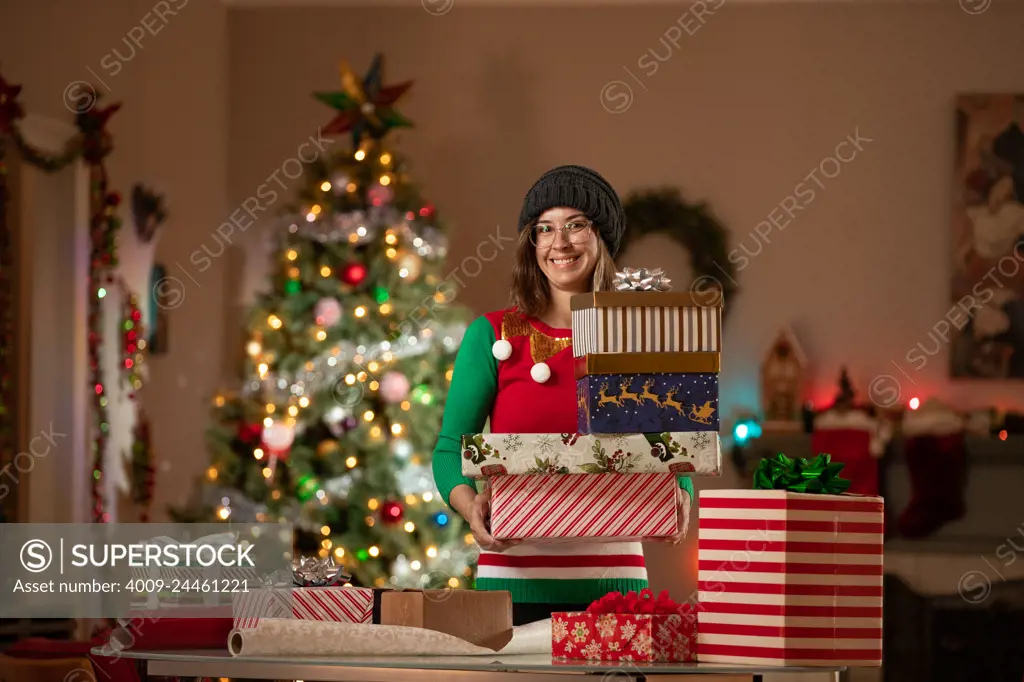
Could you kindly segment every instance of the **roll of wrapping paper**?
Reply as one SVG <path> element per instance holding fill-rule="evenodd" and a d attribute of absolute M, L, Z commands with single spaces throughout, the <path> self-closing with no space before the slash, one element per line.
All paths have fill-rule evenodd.
<path fill-rule="evenodd" d="M 232 656 L 439 656 L 494 655 L 551 654 L 551 619 L 513 628 L 513 639 L 499 652 L 483 647 L 476 646 L 459 638 L 437 631 L 413 627 L 336 623 L 287 619 L 263 619 L 255 629 L 232 631 L 228 636 L 228 648 Z"/>
<path fill-rule="evenodd" d="M 574 358 L 574 375 L 576 379 L 592 375 L 615 374 L 633 375 L 648 374 L 719 373 L 721 368 L 721 352 L 674 352 L 672 353 L 593 353 Z"/>

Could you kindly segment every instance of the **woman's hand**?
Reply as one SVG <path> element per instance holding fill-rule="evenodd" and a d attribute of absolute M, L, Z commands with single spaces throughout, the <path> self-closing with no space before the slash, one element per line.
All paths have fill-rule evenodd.
<path fill-rule="evenodd" d="M 486 486 L 484 492 L 478 493 L 468 486 L 460 485 L 455 488 L 450 497 L 451 504 L 469 524 L 475 540 L 481 549 L 492 552 L 501 552 L 519 543 L 519 541 L 495 539 L 490 533 L 488 527 L 491 494 L 489 485 Z"/>
<path fill-rule="evenodd" d="M 468 519 L 474 538 L 481 549 L 492 552 L 501 552 L 519 543 L 514 540 L 497 540 L 490 534 L 488 525 L 489 519 L 491 492 L 488 484 L 483 492 L 477 494 L 473 500 Z"/>

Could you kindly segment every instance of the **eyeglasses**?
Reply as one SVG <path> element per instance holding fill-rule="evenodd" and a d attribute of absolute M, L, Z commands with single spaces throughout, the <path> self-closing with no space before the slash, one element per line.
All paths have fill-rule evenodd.
<path fill-rule="evenodd" d="M 571 244 L 581 244 L 590 240 L 593 224 L 590 220 L 573 220 L 559 228 L 546 224 L 534 225 L 530 232 L 530 243 L 536 247 L 546 248 L 554 244 L 557 232 L 561 231 Z"/>

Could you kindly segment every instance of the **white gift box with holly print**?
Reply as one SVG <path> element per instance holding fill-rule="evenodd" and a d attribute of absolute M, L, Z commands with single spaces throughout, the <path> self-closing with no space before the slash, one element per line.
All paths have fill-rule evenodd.
<path fill-rule="evenodd" d="M 648 473 L 673 473 L 684 476 L 719 476 L 721 472 L 721 447 L 719 435 L 714 431 L 637 434 L 614 434 L 592 435 L 570 434 L 471 434 L 463 437 L 462 473 L 471 478 L 483 478 L 495 475 L 511 474 Z"/>

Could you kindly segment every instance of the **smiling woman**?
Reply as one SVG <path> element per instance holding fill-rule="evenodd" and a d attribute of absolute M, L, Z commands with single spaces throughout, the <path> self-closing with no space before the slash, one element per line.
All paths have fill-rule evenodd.
<path fill-rule="evenodd" d="M 614 256 L 624 235 L 626 223 L 623 208 L 613 188 L 597 172 L 578 166 L 563 166 L 548 172 L 538 180 L 527 195 L 519 220 L 520 238 L 512 274 L 512 304 L 525 316 L 537 318 L 556 328 L 571 328 L 568 299 L 572 294 L 611 288 L 614 275 Z M 558 303 L 564 297 L 566 306 L 563 311 Z"/>
<path fill-rule="evenodd" d="M 484 315 L 469 326 L 455 362 L 442 428 L 433 458 L 434 477 L 443 499 L 470 523 L 474 539 L 481 548 L 476 585 L 479 590 L 508 590 L 512 596 L 514 625 L 544 619 L 556 611 L 579 611 L 609 592 L 638 592 L 648 586 L 642 546 L 639 542 L 543 545 L 494 538 L 489 525 L 491 490 L 478 493 L 473 480 L 463 475 L 460 455 L 462 435 L 480 433 L 489 419 L 491 434 L 564 434 L 577 432 L 576 382 L 573 369 L 571 296 L 613 288 L 614 260 L 627 225 L 618 195 L 597 172 L 578 166 L 563 166 L 547 172 L 528 191 L 519 220 L 519 236 L 512 274 L 511 307 Z M 671 540 L 680 541 L 685 533 L 692 488 L 688 478 L 682 478 L 678 528 L 683 529 Z"/>
<path fill-rule="evenodd" d="M 556 207 L 547 210 L 534 222 L 525 226 L 521 234 L 513 277 L 512 303 L 524 314 L 540 319 L 554 327 L 571 326 L 571 320 L 553 319 L 559 315 L 559 306 L 550 304 L 553 296 L 586 292 L 594 288 L 610 288 L 614 270 L 614 263 L 606 244 L 595 235 L 594 223 L 576 208 Z M 529 242 L 529 248 L 522 242 Z"/>

